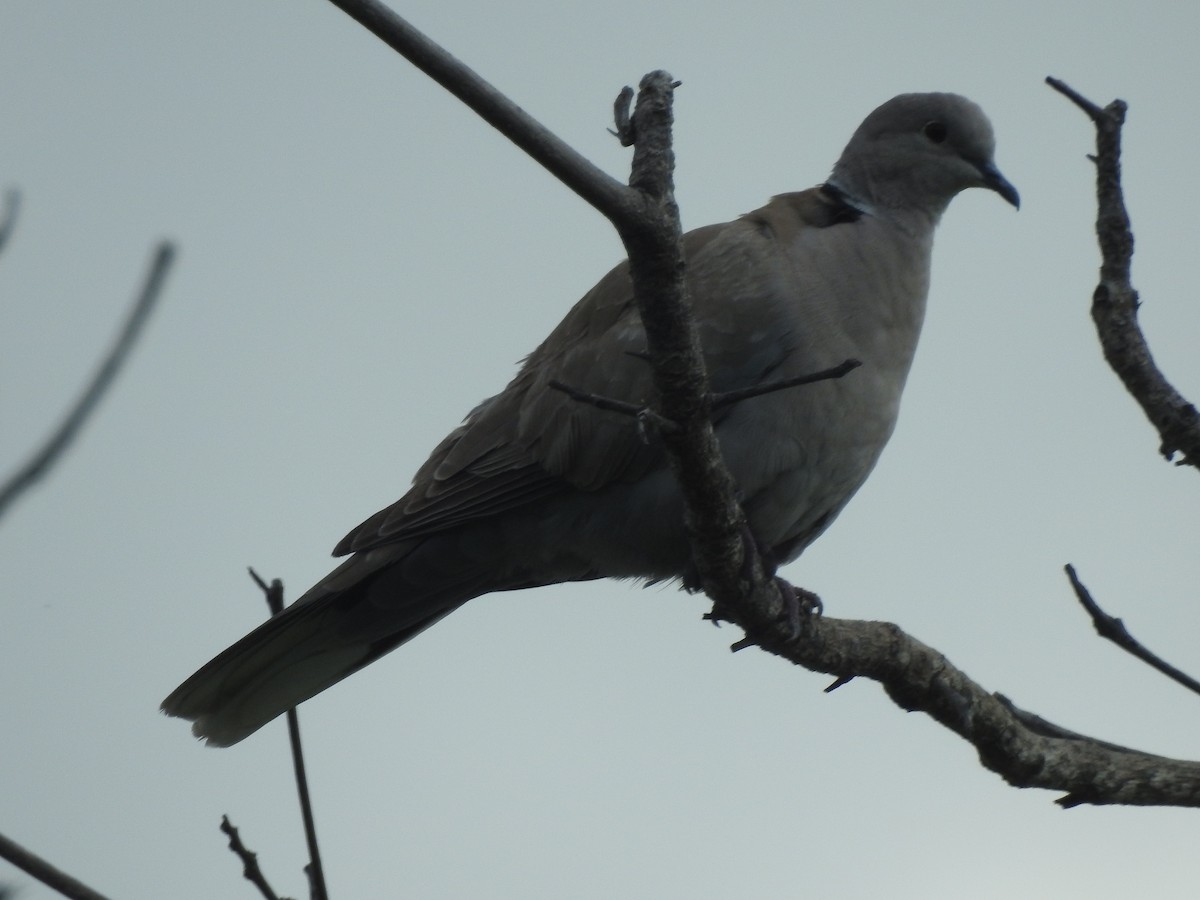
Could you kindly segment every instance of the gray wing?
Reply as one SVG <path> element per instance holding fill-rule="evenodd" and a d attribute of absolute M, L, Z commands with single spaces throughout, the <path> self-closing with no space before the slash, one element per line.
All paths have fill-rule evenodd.
<path fill-rule="evenodd" d="M 659 443 L 645 440 L 633 418 L 581 403 L 550 387 L 554 380 L 591 393 L 639 404 L 650 403 L 653 391 L 650 368 L 645 359 L 645 337 L 635 305 L 627 262 L 611 270 L 575 307 L 531 355 L 505 390 L 483 402 L 438 446 L 418 472 L 409 493 L 350 532 L 335 548 L 335 556 L 360 551 L 507 512 L 564 491 L 595 491 L 613 483 L 633 481 L 666 463 Z M 786 329 L 771 327 L 782 319 L 774 308 L 786 298 L 787 266 L 777 245 L 794 240 L 799 229 L 828 227 L 846 221 L 847 209 L 821 188 L 774 198 L 770 204 L 734 222 L 698 229 L 685 236 L 689 287 L 714 391 L 740 389 L 769 379 L 795 345 Z"/>

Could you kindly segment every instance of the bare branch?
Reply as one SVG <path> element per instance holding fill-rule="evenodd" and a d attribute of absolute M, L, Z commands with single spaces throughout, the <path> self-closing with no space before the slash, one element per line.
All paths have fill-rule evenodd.
<path fill-rule="evenodd" d="M 70 876 L 40 857 L 0 834 L 0 857 L 24 871 L 63 896 L 76 900 L 107 900 L 106 897 Z"/>
<path fill-rule="evenodd" d="M 607 216 L 627 216 L 639 204 L 636 195 L 569 146 L 472 70 L 377 0 L 330 0 L 337 6 L 394 49 L 411 63 L 445 88 L 584 199 Z"/>
<path fill-rule="evenodd" d="M 246 879 L 256 886 L 265 900 L 287 900 L 278 896 L 268 883 L 257 862 L 257 854 L 250 850 L 241 842 L 238 829 L 231 824 L 227 816 L 222 816 L 220 830 L 229 837 L 229 849 L 239 857 L 243 865 L 243 874 Z"/>
<path fill-rule="evenodd" d="M 1058 803 L 1064 807 L 1113 804 L 1200 807 L 1200 763 L 1164 758 L 1077 734 L 1018 709 L 1000 695 L 987 692 L 941 654 L 889 623 L 842 620 L 823 616 L 809 619 L 800 638 L 789 642 L 786 623 L 780 621 L 769 632 L 759 627 L 755 636 L 763 648 L 808 669 L 835 675 L 841 681 L 863 676 L 879 682 L 892 700 L 905 710 L 924 712 L 975 746 L 982 764 L 1015 787 L 1048 789 L 1064 792 Z"/>
<path fill-rule="evenodd" d="M 297 709 L 291 708 L 286 714 L 293 765 L 310 863 L 304 868 L 309 881 L 311 900 L 327 900 L 328 896 L 316 831 L 315 821 L 305 767 Z M 281 579 L 273 579 L 269 585 L 250 567 L 249 574 L 264 593 L 271 615 L 278 615 L 284 609 L 283 586 Z"/>
<path fill-rule="evenodd" d="M 82 395 L 47 441 L 7 482 L 0 486 L 0 519 L 17 498 L 48 473 L 79 433 L 100 402 L 128 357 L 159 297 L 167 272 L 175 254 L 173 244 L 165 242 L 158 246 L 144 283 L 119 335 Z"/>
<path fill-rule="evenodd" d="M 1134 240 L 1123 196 L 1120 168 L 1121 132 L 1128 106 L 1118 99 L 1102 109 L 1056 78 L 1046 78 L 1047 83 L 1082 109 L 1096 125 L 1097 141 L 1096 163 L 1098 212 L 1096 229 L 1102 256 L 1100 281 L 1094 292 L 1091 312 L 1107 362 L 1142 408 L 1161 438 L 1160 453 L 1168 459 L 1181 452 L 1180 464 L 1200 467 L 1200 412 L 1172 386 L 1158 369 L 1137 319 L 1139 297 L 1130 280 Z"/>
<path fill-rule="evenodd" d="M 1097 632 L 1103 637 L 1113 642 L 1126 651 L 1195 693 L 1200 693 L 1200 682 L 1178 669 L 1147 649 L 1129 633 L 1122 620 L 1107 613 L 1095 602 L 1090 593 L 1078 578 L 1074 566 L 1067 564 L 1065 569 L 1077 598 L 1089 615 Z"/>

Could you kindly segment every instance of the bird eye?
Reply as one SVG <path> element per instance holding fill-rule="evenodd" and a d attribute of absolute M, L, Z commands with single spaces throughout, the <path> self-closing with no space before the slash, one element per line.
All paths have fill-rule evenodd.
<path fill-rule="evenodd" d="M 945 125 L 938 121 L 929 121 L 923 128 L 923 133 L 930 141 L 936 144 L 941 144 L 946 140 L 947 134 L 947 129 Z"/>

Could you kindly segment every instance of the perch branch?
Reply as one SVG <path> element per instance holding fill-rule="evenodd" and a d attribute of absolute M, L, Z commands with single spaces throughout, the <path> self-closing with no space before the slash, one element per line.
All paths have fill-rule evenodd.
<path fill-rule="evenodd" d="M 808 669 L 833 675 L 842 681 L 863 676 L 879 682 L 891 699 L 904 710 L 923 712 L 975 746 L 982 764 L 1014 787 L 1051 789 L 1063 793 L 1056 803 L 1066 808 L 1084 804 L 1200 807 L 1200 763 L 1164 758 L 1081 735 L 1018 709 L 1000 695 L 985 690 L 941 654 L 889 623 L 835 619 L 825 616 L 809 620 L 801 637 L 789 642 L 786 622 L 776 623 L 769 633 L 760 628 L 755 636 L 762 648 Z"/>

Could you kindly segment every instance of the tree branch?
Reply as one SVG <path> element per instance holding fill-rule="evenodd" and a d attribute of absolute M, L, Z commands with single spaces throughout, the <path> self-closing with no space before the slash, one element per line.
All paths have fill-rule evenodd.
<path fill-rule="evenodd" d="M 75 900 L 106 900 L 106 897 L 62 871 L 40 857 L 4 836 L 0 834 L 0 857 L 21 869 L 65 897 Z"/>
<path fill-rule="evenodd" d="M 627 187 L 609 176 L 548 130 L 479 75 L 377 0 L 329 0 L 460 100 L 605 216 L 626 215 L 639 199 Z"/>
<path fill-rule="evenodd" d="M 175 254 L 173 244 L 165 242 L 158 246 L 142 288 L 116 340 L 80 398 L 41 448 L 5 483 L 0 486 L 0 519 L 17 498 L 47 474 L 76 437 L 98 405 L 128 357 L 159 297 L 167 272 Z"/>
<path fill-rule="evenodd" d="M 673 194 L 672 95 L 677 83 L 661 70 L 643 77 L 630 126 L 635 139 L 630 184 L 646 198 L 645 216 L 634 222 L 613 221 L 628 252 L 635 297 L 646 335 L 658 401 L 657 413 L 677 427 L 659 432 L 684 497 L 685 517 L 700 585 L 726 618 L 733 618 L 748 629 L 752 622 L 777 622 L 785 611 L 785 599 L 755 549 L 744 538 L 750 530 L 736 497 L 736 486 L 723 461 L 711 422 L 712 400 L 701 347 L 686 288 L 681 226 Z"/>
<path fill-rule="evenodd" d="M 1073 566 L 1068 564 L 1065 569 L 1077 598 L 1091 618 L 1096 631 L 1103 637 L 1113 642 L 1129 653 L 1195 693 L 1200 693 L 1200 682 L 1164 660 L 1147 649 L 1131 635 L 1121 619 L 1108 614 L 1097 604 L 1087 589 L 1079 579 Z"/>
<path fill-rule="evenodd" d="M 768 636 L 761 628 L 755 635 L 760 647 L 808 669 L 833 675 L 843 682 L 859 676 L 878 681 L 892 700 L 905 711 L 922 711 L 976 747 L 981 764 L 1015 787 L 1051 789 L 1065 793 L 1057 802 L 1062 806 L 1095 805 L 1200 806 L 1200 763 L 1163 758 L 1080 735 L 1016 708 L 1002 696 L 985 690 L 938 652 L 889 623 L 842 620 L 822 617 L 809 620 L 801 637 L 790 641 L 785 623 L 777 623 Z"/>
<path fill-rule="evenodd" d="M 1102 257 L 1099 283 L 1094 292 L 1091 312 L 1107 362 L 1139 404 L 1161 437 L 1160 453 L 1169 460 L 1178 452 L 1183 455 L 1178 463 L 1200 467 L 1200 412 L 1167 381 L 1156 365 L 1137 318 L 1139 297 L 1130 280 L 1134 240 L 1123 196 L 1120 167 L 1121 133 L 1127 109 L 1125 102 L 1116 99 L 1102 109 L 1057 78 L 1047 77 L 1046 82 L 1085 112 L 1096 126 L 1097 152 L 1092 159 L 1096 166 L 1098 211 L 1096 229 Z"/>
<path fill-rule="evenodd" d="M 257 862 L 257 854 L 245 847 L 240 838 L 237 827 L 233 826 L 227 816 L 222 816 L 220 829 L 229 838 L 229 848 L 241 861 L 243 865 L 243 876 L 257 888 L 265 900 L 287 900 L 278 896 L 267 881 Z"/>
<path fill-rule="evenodd" d="M 1022 711 L 974 683 L 943 656 L 890 624 L 807 617 L 798 636 L 783 612 L 784 598 L 752 546 L 741 538 L 746 530 L 730 476 L 721 461 L 709 416 L 712 400 L 685 289 L 681 234 L 672 183 L 671 100 L 676 83 L 663 71 L 644 77 L 633 115 L 627 115 L 628 96 L 624 91 L 616 104 L 617 133 L 635 147 L 630 184 L 640 197 L 634 200 L 602 174 L 593 186 L 579 183 L 593 168 L 574 165 L 575 153 L 530 151 L 549 171 L 611 218 L 624 243 L 655 374 L 659 414 L 676 426 L 660 433 L 685 497 L 687 522 L 702 584 L 724 618 L 734 618 L 752 642 L 807 669 L 836 675 L 839 684 L 860 676 L 878 681 L 893 700 L 905 710 L 921 710 L 976 746 L 982 763 L 1014 785 L 1064 791 L 1060 804 L 1200 805 L 1200 764 L 1152 756 L 1075 734 Z M 378 3 L 332 0 L 492 122 L 521 147 L 540 147 L 546 129 L 510 114 L 512 104 L 447 55 L 434 66 L 425 59 L 426 40 Z"/>

